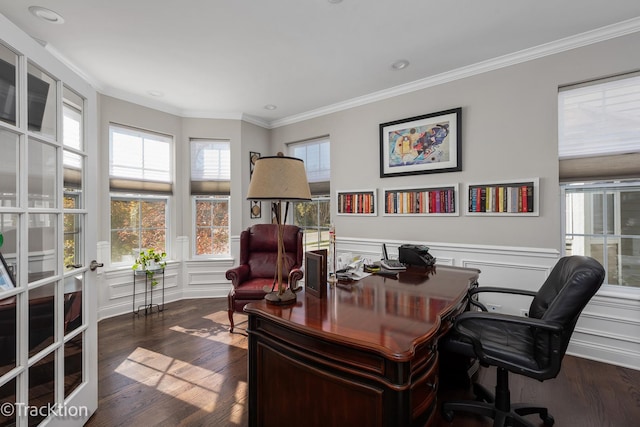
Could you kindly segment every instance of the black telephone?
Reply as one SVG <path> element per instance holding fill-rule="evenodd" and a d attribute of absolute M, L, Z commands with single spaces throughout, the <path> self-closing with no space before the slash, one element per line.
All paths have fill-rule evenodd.
<path fill-rule="evenodd" d="M 428 253 L 429 247 L 422 245 L 416 245 L 404 244 L 399 247 L 399 261 L 403 264 L 426 267 L 430 267 L 435 264 L 436 260 L 433 256 Z"/>

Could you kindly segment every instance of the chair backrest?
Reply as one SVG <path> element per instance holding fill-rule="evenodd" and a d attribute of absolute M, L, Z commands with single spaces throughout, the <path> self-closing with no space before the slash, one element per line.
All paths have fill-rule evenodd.
<path fill-rule="evenodd" d="M 240 245 L 240 264 L 248 264 L 251 272 L 251 277 L 271 278 L 274 276 L 277 257 L 278 224 L 256 224 L 241 232 Z M 292 269 L 301 267 L 303 257 L 302 236 L 302 231 L 299 227 L 291 225 L 284 225 L 284 230 L 283 238 L 286 256 L 285 274 L 288 278 L 288 272 Z"/>
<path fill-rule="evenodd" d="M 605 271 L 602 265 L 593 258 L 584 256 L 568 256 L 560 259 L 534 298 L 529 309 L 529 317 L 540 319 L 563 326 L 560 354 L 562 359 L 578 319 L 583 309 L 600 287 L 605 277 Z M 541 366 L 547 366 L 550 358 L 550 336 L 546 333 L 538 332 L 535 338 L 536 346 L 536 359 Z"/>

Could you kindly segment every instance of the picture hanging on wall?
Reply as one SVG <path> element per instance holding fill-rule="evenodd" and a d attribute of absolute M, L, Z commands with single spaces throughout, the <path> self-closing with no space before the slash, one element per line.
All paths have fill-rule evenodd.
<path fill-rule="evenodd" d="M 458 171 L 462 171 L 461 147 L 461 108 L 448 110 L 380 124 L 380 178 L 398 176 Z"/>
<path fill-rule="evenodd" d="M 252 219 L 261 218 L 261 201 L 255 201 L 251 200 L 250 203 L 250 218 Z M 261 153 L 250 151 L 250 179 L 252 176 L 256 161 L 261 157 Z"/>
<path fill-rule="evenodd" d="M 253 219 L 257 218 L 261 218 L 261 202 L 252 200 L 251 203 L 251 218 Z"/>

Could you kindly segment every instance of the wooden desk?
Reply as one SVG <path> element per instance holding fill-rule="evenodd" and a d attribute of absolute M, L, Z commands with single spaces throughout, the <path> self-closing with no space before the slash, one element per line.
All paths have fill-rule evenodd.
<path fill-rule="evenodd" d="M 399 275 L 399 280 L 370 276 L 360 281 L 350 290 L 329 287 L 327 298 L 322 300 L 301 291 L 294 305 L 284 307 L 269 305 L 264 301 L 248 304 L 244 309 L 249 315 L 248 333 L 249 337 L 249 426 L 406 426 L 429 425 L 436 410 L 436 394 L 438 382 L 438 364 L 437 339 L 451 327 L 451 317 L 465 310 L 467 289 L 478 281 L 479 270 L 438 266 L 432 273 L 422 269 L 411 269 Z"/>

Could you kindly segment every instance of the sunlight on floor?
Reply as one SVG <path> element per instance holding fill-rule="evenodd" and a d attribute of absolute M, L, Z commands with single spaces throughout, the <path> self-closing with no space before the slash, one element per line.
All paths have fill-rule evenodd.
<path fill-rule="evenodd" d="M 220 389 L 224 383 L 225 379 L 224 375 L 219 374 L 162 354 L 138 347 L 116 368 L 115 372 L 174 397 L 208 412 L 212 412 L 215 408 Z M 246 382 L 240 381 L 236 389 L 236 406 L 242 404 L 246 397 Z"/>
<path fill-rule="evenodd" d="M 231 346 L 235 346 L 238 341 L 237 333 L 236 335 L 229 333 L 228 318 L 226 312 L 217 312 L 202 317 L 213 322 L 209 328 L 189 329 L 177 325 L 169 328 L 170 330 L 205 339 L 225 344 Z M 238 346 L 241 348 L 247 348 L 244 346 Z"/>

